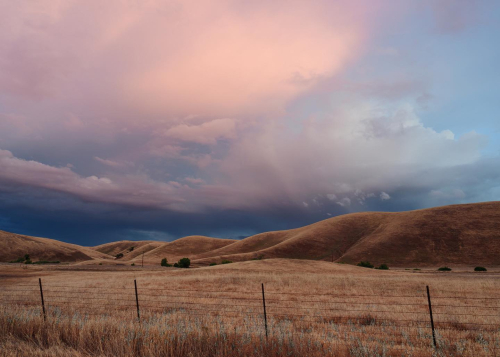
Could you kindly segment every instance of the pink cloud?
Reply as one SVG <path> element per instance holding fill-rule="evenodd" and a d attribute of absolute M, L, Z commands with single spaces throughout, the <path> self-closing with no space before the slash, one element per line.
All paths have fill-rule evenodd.
<path fill-rule="evenodd" d="M 182 141 L 191 142 L 202 144 L 215 144 L 220 139 L 230 139 L 235 137 L 236 125 L 235 120 L 227 118 L 222 119 L 217 119 L 206 122 L 200 125 L 192 125 L 182 124 L 171 128 L 166 131 L 165 136 L 170 138 L 177 139 Z"/>

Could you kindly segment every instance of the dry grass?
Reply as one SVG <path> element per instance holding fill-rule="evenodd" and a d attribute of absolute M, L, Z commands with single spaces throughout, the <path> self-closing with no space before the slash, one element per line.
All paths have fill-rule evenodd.
<path fill-rule="evenodd" d="M 402 271 L 377 271 L 323 262 L 276 259 L 232 264 L 200 269 L 129 270 L 111 271 L 104 267 L 102 271 L 50 270 L 44 267 L 17 268 L 8 266 L 1 271 L 2 301 L 13 300 L 18 296 L 29 296 L 23 306 L 10 304 L 0 310 L 0 346 L 2 355 L 67 356 L 378 356 L 500 356 L 499 303 L 499 274 L 410 272 Z M 425 290 L 426 284 L 431 287 L 439 347 L 437 352 L 432 346 Z M 266 342 L 262 310 L 261 282 L 265 284 L 268 316 L 269 338 Z M 39 301 L 38 276 L 42 276 L 48 317 L 43 321 Z M 141 322 L 137 322 L 133 279 L 138 281 Z M 91 299 L 100 296 L 103 300 Z"/>

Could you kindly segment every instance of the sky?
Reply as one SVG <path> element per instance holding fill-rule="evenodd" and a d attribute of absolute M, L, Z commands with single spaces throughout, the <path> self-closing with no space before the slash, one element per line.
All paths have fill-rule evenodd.
<path fill-rule="evenodd" d="M 42 236 L 84 245 L 94 245 L 116 240 L 170 240 L 194 234 L 237 239 L 265 231 L 294 228 L 339 215 L 363 211 L 401 211 L 453 204 L 500 200 L 500 2 L 491 0 L 363 0 L 288 1 L 186 0 L 181 1 L 133 0 L 54 0 L 20 1 L 0 0 L 0 229 L 28 235 Z"/>

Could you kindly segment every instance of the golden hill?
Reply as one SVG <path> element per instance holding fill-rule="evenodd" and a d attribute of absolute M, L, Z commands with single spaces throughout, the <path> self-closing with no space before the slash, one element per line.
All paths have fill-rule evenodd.
<path fill-rule="evenodd" d="M 2 231 L 0 231 L 0 261 L 11 261 L 23 256 L 28 253 L 32 261 L 44 260 L 49 261 L 74 262 L 98 259 L 109 258 L 109 256 L 93 249 L 46 238 L 31 237 Z"/>
<path fill-rule="evenodd" d="M 194 263 L 202 265 L 226 259 L 234 261 L 241 261 L 259 258 L 283 258 L 323 260 L 351 263 L 367 260 L 375 264 L 385 263 L 396 266 L 421 265 L 433 266 L 442 264 L 459 265 L 500 265 L 500 202 L 484 203 L 448 206 L 405 212 L 392 213 L 372 212 L 350 214 L 332 218 L 307 226 L 291 230 L 264 233 L 249 237 L 226 247 L 199 255 Z"/>
<path fill-rule="evenodd" d="M 148 264 L 159 264 L 162 258 L 167 258 L 169 263 L 173 263 L 184 257 L 189 257 L 192 259 L 201 254 L 217 250 L 217 249 L 234 244 L 235 240 L 206 237 L 204 236 L 187 236 L 168 243 L 163 243 L 155 248 L 145 253 L 144 258 L 144 262 Z M 138 255 L 132 261 L 139 263 L 142 259 L 142 255 Z"/>
<path fill-rule="evenodd" d="M 92 248 L 88 248 L 44 238 L 29 237 L 0 231 L 0 261 L 10 261 L 29 253 L 36 260 L 84 261 L 91 260 L 112 263 L 141 263 L 144 255 L 144 263 L 158 265 L 163 257 L 172 263 L 183 257 L 190 257 L 194 266 L 203 266 L 213 262 L 219 263 L 225 259 L 233 261 L 279 258 L 333 261 L 353 264 L 367 260 L 376 265 L 384 263 L 392 266 L 482 265 L 487 266 L 500 265 L 500 202 L 483 203 L 447 206 L 413 211 L 393 213 L 379 212 L 356 213 L 335 217 L 296 229 L 258 234 L 238 241 L 200 236 L 189 236 L 170 242 L 144 241 L 139 242 L 127 241 L 108 243 Z M 113 257 L 122 252 L 123 257 L 117 260 Z"/>

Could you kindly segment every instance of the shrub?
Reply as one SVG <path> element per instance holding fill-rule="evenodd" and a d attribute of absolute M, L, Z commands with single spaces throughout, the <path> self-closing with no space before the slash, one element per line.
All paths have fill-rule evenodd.
<path fill-rule="evenodd" d="M 486 271 L 488 270 L 484 267 L 478 267 L 480 266 L 476 267 L 475 266 L 474 271 Z"/>
<path fill-rule="evenodd" d="M 30 260 L 30 255 L 29 254 L 25 254 L 24 259 L 25 260 Z"/>
<path fill-rule="evenodd" d="M 26 259 L 28 260 L 25 260 L 25 264 L 32 264 L 32 261 L 30 259 Z"/>
<path fill-rule="evenodd" d="M 438 268 L 438 271 L 451 271 L 452 269 L 448 267 L 442 267 Z"/>
<path fill-rule="evenodd" d="M 61 262 L 59 261 L 36 261 L 38 262 L 33 262 L 33 264 L 58 264 Z"/>
<path fill-rule="evenodd" d="M 177 264 L 178 264 L 178 267 L 183 268 L 189 268 L 190 264 L 190 259 L 188 258 L 183 258 L 179 260 Z"/>
<path fill-rule="evenodd" d="M 384 270 L 389 270 L 389 269 L 388 265 L 384 263 L 385 264 L 381 264 L 378 268 L 375 269 Z"/>
<path fill-rule="evenodd" d="M 179 267 L 179 264 L 178 263 L 174 263 L 173 267 L 174 266 L 175 267 Z"/>
<path fill-rule="evenodd" d="M 165 267 L 169 266 L 167 259 L 168 258 L 163 258 L 161 261 L 161 266 L 165 266 Z"/>
<path fill-rule="evenodd" d="M 135 247 L 133 246 L 129 248 L 129 252 L 133 251 Z"/>
<path fill-rule="evenodd" d="M 119 253 L 114 257 L 117 259 L 119 259 L 123 257 L 123 253 Z"/>
<path fill-rule="evenodd" d="M 103 265 L 101 261 L 99 264 L 99 265 Z"/>
<path fill-rule="evenodd" d="M 210 266 L 214 266 L 218 264 L 215 262 L 213 262 L 208 265 Z"/>
<path fill-rule="evenodd" d="M 221 264 L 229 264 L 233 262 L 229 260 L 222 260 Z"/>
<path fill-rule="evenodd" d="M 135 266 L 135 263 L 132 263 L 131 266 Z"/>
<path fill-rule="evenodd" d="M 374 265 L 367 261 L 361 261 L 361 262 L 357 264 L 357 266 L 369 268 L 374 268 Z"/>

